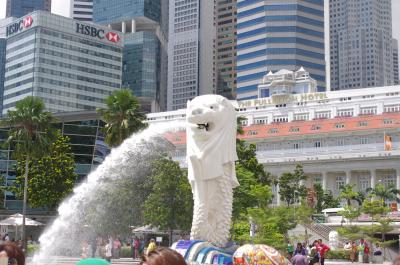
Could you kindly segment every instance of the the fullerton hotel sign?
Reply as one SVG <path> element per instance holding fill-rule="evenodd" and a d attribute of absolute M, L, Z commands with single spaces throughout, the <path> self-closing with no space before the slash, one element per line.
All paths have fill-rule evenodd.
<path fill-rule="evenodd" d="M 307 93 L 303 94 L 296 94 L 272 95 L 271 97 L 251 100 L 238 101 L 238 106 L 239 108 L 248 107 L 256 107 L 272 105 L 276 105 L 292 103 L 304 102 L 329 99 L 328 98 L 326 94 L 327 93 Z"/>

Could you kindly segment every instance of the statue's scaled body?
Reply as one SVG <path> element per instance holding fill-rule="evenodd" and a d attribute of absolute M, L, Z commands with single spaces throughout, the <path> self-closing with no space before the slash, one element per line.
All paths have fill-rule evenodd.
<path fill-rule="evenodd" d="M 195 98 L 187 104 L 187 146 L 188 178 L 192 189 L 194 200 L 194 210 L 192 227 L 191 232 L 191 239 L 208 241 L 218 246 L 223 246 L 228 242 L 232 210 L 233 192 L 233 188 L 239 185 L 235 172 L 235 161 L 237 160 L 236 147 L 236 112 L 234 107 L 226 98 L 216 95 L 203 95 Z"/>

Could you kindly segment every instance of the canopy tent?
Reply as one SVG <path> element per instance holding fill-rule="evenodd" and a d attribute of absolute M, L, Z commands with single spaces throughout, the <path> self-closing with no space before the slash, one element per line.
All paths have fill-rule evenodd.
<path fill-rule="evenodd" d="M 5 219 L 0 221 L 0 226 L 15 226 L 15 238 L 18 238 L 18 227 L 21 226 L 22 226 L 23 220 L 23 215 L 18 213 L 16 214 L 14 214 Z M 28 226 L 41 226 L 45 224 L 36 221 L 29 218 L 25 218 L 25 225 Z"/>
<path fill-rule="evenodd" d="M 9 217 L 5 219 L 0 221 L 0 225 L 5 226 L 22 226 L 23 220 L 23 215 L 18 213 L 16 214 L 14 214 Z M 25 225 L 28 226 L 38 226 L 45 225 L 37 221 L 27 218 L 25 218 Z"/>

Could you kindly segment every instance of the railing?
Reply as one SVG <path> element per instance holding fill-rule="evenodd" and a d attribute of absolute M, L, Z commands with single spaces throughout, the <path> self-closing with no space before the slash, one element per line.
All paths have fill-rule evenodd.
<path fill-rule="evenodd" d="M 368 144 L 350 145 L 338 146 L 320 147 L 292 149 L 267 150 L 261 150 L 257 151 L 257 155 L 264 158 L 272 157 L 274 158 L 279 157 L 296 156 L 300 155 L 304 156 L 323 155 L 327 154 L 331 155 L 348 153 L 365 152 L 381 151 L 385 151 L 383 143 L 376 143 L 374 144 Z M 393 142 L 393 149 L 397 149 L 400 144 L 399 142 Z"/>

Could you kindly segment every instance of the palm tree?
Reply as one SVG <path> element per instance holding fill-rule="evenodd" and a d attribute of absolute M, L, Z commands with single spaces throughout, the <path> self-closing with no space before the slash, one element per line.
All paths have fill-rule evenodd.
<path fill-rule="evenodd" d="M 50 112 L 45 111 L 45 106 L 42 100 L 36 97 L 30 96 L 16 103 L 16 107 L 15 110 L 9 110 L 6 117 L 1 121 L 1 125 L 10 127 L 9 136 L 5 144 L 8 146 L 10 145 L 14 147 L 14 155 L 16 159 L 25 160 L 24 181 L 23 204 L 23 217 L 22 232 L 23 248 L 26 249 L 26 230 L 25 223 L 28 192 L 28 181 L 29 163 L 31 159 L 38 158 L 46 153 L 51 143 L 51 122 L 55 122 L 55 119 Z"/>
<path fill-rule="evenodd" d="M 353 186 L 349 184 L 348 184 L 341 187 L 340 188 L 341 191 L 339 195 L 339 199 L 343 199 L 346 200 L 348 206 L 351 206 L 351 201 L 353 200 L 357 201 L 359 205 L 363 205 L 362 204 L 365 198 L 361 192 L 359 192 L 353 191 Z"/>
<path fill-rule="evenodd" d="M 384 185 L 380 183 L 376 185 L 375 188 L 368 188 L 367 191 L 369 193 L 372 195 L 377 197 L 382 200 L 384 205 L 386 205 L 385 201 L 393 201 L 400 202 L 398 195 L 400 195 L 400 190 L 397 189 L 393 186 L 392 185 L 387 187 Z"/>
<path fill-rule="evenodd" d="M 147 124 L 143 122 L 146 118 L 144 113 L 140 112 L 140 105 L 138 99 L 132 95 L 131 91 L 127 89 L 121 89 L 113 92 L 105 101 L 107 108 L 97 110 L 102 116 L 102 118 L 106 123 L 104 130 L 103 130 L 106 135 L 105 142 L 111 147 L 115 147 L 119 145 L 133 133 L 138 131 L 147 127 Z"/>

